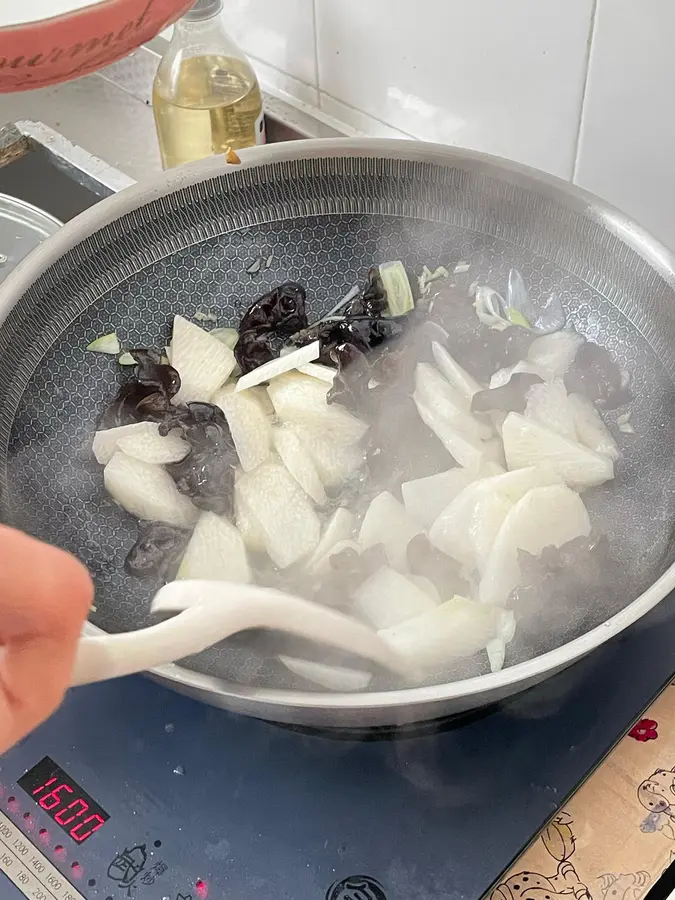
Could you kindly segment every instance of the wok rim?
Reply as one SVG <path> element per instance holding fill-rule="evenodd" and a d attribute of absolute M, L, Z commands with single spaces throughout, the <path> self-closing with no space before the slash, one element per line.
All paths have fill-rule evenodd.
<path fill-rule="evenodd" d="M 521 164 L 479 152 L 445 145 L 404 140 L 364 138 L 325 138 L 268 145 L 240 152 L 241 166 L 227 164 L 223 158 L 213 157 L 156 175 L 104 199 L 72 220 L 35 250 L 0 284 L 0 327 L 16 303 L 40 274 L 84 238 L 131 210 L 190 185 L 246 168 L 312 157 L 365 157 L 401 159 L 462 167 L 508 177 L 512 181 L 560 198 L 603 226 L 647 260 L 675 291 L 675 254 L 631 218 L 590 193 L 559 178 Z M 174 663 L 150 670 L 153 677 L 172 683 L 190 693 L 216 693 L 224 704 L 305 710 L 318 709 L 326 713 L 347 711 L 390 710 L 396 707 L 426 706 L 473 698 L 478 706 L 480 695 L 506 695 L 565 668 L 613 638 L 647 614 L 675 588 L 675 562 L 649 588 L 600 625 L 560 647 L 500 671 L 449 683 L 376 692 L 338 693 L 257 688 L 234 685 L 214 676 L 204 675 Z M 85 627 L 86 634 L 106 634 L 103 630 L 88 622 Z"/>

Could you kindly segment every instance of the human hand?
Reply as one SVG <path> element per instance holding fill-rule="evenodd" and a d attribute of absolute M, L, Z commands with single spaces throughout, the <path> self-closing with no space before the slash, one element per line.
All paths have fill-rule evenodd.
<path fill-rule="evenodd" d="M 70 555 L 0 524 L 0 753 L 6 750 L 51 715 L 61 702 L 68 685 L 80 632 L 93 598 L 93 586 L 86 568 Z"/>

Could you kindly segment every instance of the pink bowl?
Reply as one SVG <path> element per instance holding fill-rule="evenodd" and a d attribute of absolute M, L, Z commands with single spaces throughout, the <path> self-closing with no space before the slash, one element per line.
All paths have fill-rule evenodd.
<path fill-rule="evenodd" d="M 101 0 L 82 9 L 33 22 L 0 28 L 0 93 L 4 93 L 48 86 L 90 73 L 125 56 L 141 44 L 150 40 L 191 6 L 194 0 Z"/>

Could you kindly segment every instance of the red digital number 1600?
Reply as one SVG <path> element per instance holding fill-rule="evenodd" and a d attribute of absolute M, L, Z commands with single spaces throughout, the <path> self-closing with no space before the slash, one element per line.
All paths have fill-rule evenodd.
<path fill-rule="evenodd" d="M 110 816 L 83 789 L 49 758 L 45 758 L 18 780 L 18 784 L 75 842 L 82 843 L 103 826 Z"/>

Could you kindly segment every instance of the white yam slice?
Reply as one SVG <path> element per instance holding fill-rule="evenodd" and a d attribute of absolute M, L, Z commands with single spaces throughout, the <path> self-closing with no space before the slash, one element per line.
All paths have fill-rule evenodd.
<path fill-rule="evenodd" d="M 316 467 L 323 484 L 327 487 L 338 486 L 359 468 L 363 460 L 363 452 L 356 444 L 343 442 L 328 429 L 323 429 L 306 422 L 294 422 L 288 424 L 309 452 Z"/>
<path fill-rule="evenodd" d="M 502 610 L 457 596 L 420 615 L 378 632 L 387 643 L 407 661 L 412 671 L 416 671 L 423 675 L 432 673 L 454 659 L 470 657 L 485 649 L 491 641 L 500 635 L 502 624 Z"/>
<path fill-rule="evenodd" d="M 336 545 L 349 539 L 353 531 L 355 522 L 354 515 L 344 507 L 339 507 L 334 513 L 326 525 L 319 542 L 312 557 L 308 564 L 310 568 L 330 553 Z"/>
<path fill-rule="evenodd" d="M 319 358 L 321 352 L 318 340 L 269 361 L 259 366 L 239 379 L 236 387 L 236 391 L 242 391 L 271 380 L 297 368 L 310 363 Z"/>
<path fill-rule="evenodd" d="M 458 411 L 466 413 L 471 408 L 465 395 L 449 382 L 437 368 L 426 362 L 421 362 L 416 365 L 415 376 L 416 387 L 429 403 L 429 396 L 440 396 L 443 401 L 451 405 Z"/>
<path fill-rule="evenodd" d="M 312 362 L 298 367 L 298 371 L 303 374 L 320 380 L 329 385 L 329 386 L 333 384 L 336 373 L 336 369 L 330 367 L 325 365 Z"/>
<path fill-rule="evenodd" d="M 429 539 L 438 549 L 452 557 L 470 571 L 476 567 L 480 568 L 484 565 L 492 543 L 512 506 L 533 488 L 559 483 L 561 478 L 551 469 L 543 467 L 530 467 L 474 482 L 466 487 L 443 511 L 433 524 L 429 532 Z"/>
<path fill-rule="evenodd" d="M 534 365 L 525 361 L 520 361 L 514 365 L 503 368 L 495 372 L 492 376 L 489 383 L 489 388 L 492 390 L 506 385 L 514 374 L 529 374 L 536 375 L 544 379 L 547 374 Z"/>
<path fill-rule="evenodd" d="M 246 506 L 261 528 L 266 552 L 278 567 L 284 569 L 313 552 L 318 544 L 320 533 L 320 523 L 309 499 L 285 468 L 280 463 L 266 462 L 254 471 L 241 475 L 236 485 Z"/>
<path fill-rule="evenodd" d="M 481 603 L 504 606 L 512 590 L 518 585 L 520 576 L 517 551 L 523 550 L 533 555 L 539 555 L 545 547 L 559 547 L 575 538 L 589 535 L 591 526 L 587 512 L 579 495 L 563 484 L 531 489 L 508 513 L 494 543 L 480 582 L 479 595 Z"/>
<path fill-rule="evenodd" d="M 441 344 L 435 341 L 432 344 L 432 352 L 436 363 L 440 371 L 450 384 L 463 395 L 467 402 L 467 408 L 474 394 L 483 389 L 480 383 L 461 367 Z"/>
<path fill-rule="evenodd" d="M 201 328 L 180 316 L 175 316 L 171 346 L 171 364 L 179 373 L 181 380 L 181 387 L 173 402 L 183 404 L 194 401 L 210 402 L 216 390 L 226 382 L 236 364 L 233 350 Z"/>
<path fill-rule="evenodd" d="M 492 672 L 500 671 L 504 665 L 507 645 L 515 635 L 516 625 L 515 615 L 509 610 L 502 610 L 502 619 L 499 636 L 488 642 L 486 649 L 490 666 Z"/>
<path fill-rule="evenodd" d="M 470 469 L 456 467 L 445 472 L 401 484 L 401 489 L 404 505 L 407 513 L 426 528 L 430 527 L 440 514 L 465 487 L 479 479 L 479 475 Z"/>
<path fill-rule="evenodd" d="M 567 399 L 571 410 L 579 441 L 591 450 L 604 455 L 615 461 L 620 457 L 620 451 L 612 435 L 592 401 L 583 395 L 576 393 L 571 393 Z"/>
<path fill-rule="evenodd" d="M 92 445 L 92 449 L 94 456 L 99 464 L 106 465 L 110 460 L 116 451 L 119 437 L 139 431 L 146 431 L 145 427 L 146 423 L 134 423 L 134 424 L 98 431 L 95 433 Z"/>
<path fill-rule="evenodd" d="M 550 429 L 516 413 L 510 413 L 505 420 L 502 430 L 502 436 L 508 469 L 515 469 L 532 466 L 545 465 L 554 469 L 569 486 L 581 490 L 604 483 L 614 477 L 613 461 L 608 457 L 597 453 L 576 442 L 568 440 Z"/>
<path fill-rule="evenodd" d="M 327 404 L 326 396 L 330 388 L 328 384 L 318 379 L 293 372 L 275 378 L 269 385 L 267 390 L 277 415 L 281 421 L 308 423 L 314 427 L 328 430 L 334 438 L 343 443 L 352 443 L 358 441 L 365 433 L 367 426 L 338 404 Z"/>
<path fill-rule="evenodd" d="M 505 497 L 513 504 L 517 502 L 529 491 L 536 487 L 542 487 L 561 483 L 563 479 L 550 467 L 544 465 L 540 467 L 530 467 L 503 473 L 485 480 L 481 482 L 484 491 L 498 493 Z"/>
<path fill-rule="evenodd" d="M 284 424 L 273 429 L 272 434 L 273 445 L 281 460 L 291 475 L 305 492 L 316 504 L 321 505 L 326 502 L 326 494 L 315 464 L 311 455 L 293 430 Z"/>
<path fill-rule="evenodd" d="M 472 554 L 471 563 L 481 572 L 486 563 L 495 539 L 508 513 L 513 505 L 506 496 L 497 492 L 489 492 L 483 494 L 479 497 L 475 506 L 469 530 L 469 537 Z"/>
<path fill-rule="evenodd" d="M 118 450 L 113 456 L 104 469 L 104 484 L 107 491 L 118 504 L 137 518 L 152 521 L 157 521 L 184 528 L 192 526 L 198 518 L 199 512 L 187 497 L 179 493 L 173 480 L 165 470 L 159 466 L 135 459 Z"/>
<path fill-rule="evenodd" d="M 570 367 L 580 347 L 585 341 L 585 337 L 570 329 L 566 329 L 550 334 L 541 336 L 535 339 L 530 346 L 527 356 L 528 361 L 538 368 L 544 378 L 546 373 L 551 379 L 563 377 Z"/>
<path fill-rule="evenodd" d="M 372 673 L 360 670 L 325 664 L 287 656 L 278 656 L 279 660 L 294 674 L 308 681 L 319 685 L 329 690 L 339 692 L 354 692 L 366 689 L 372 680 Z"/>
<path fill-rule="evenodd" d="M 504 466 L 500 463 L 489 460 L 478 470 L 478 476 L 482 478 L 488 478 L 500 475 L 505 474 L 506 470 Z"/>
<path fill-rule="evenodd" d="M 118 439 L 118 449 L 139 460 L 159 465 L 164 465 L 180 461 L 186 457 L 190 451 L 190 447 L 177 430 L 165 436 L 159 435 L 159 426 L 154 423 L 143 423 L 149 426 L 147 430 L 128 435 L 122 436 Z"/>
<path fill-rule="evenodd" d="M 264 462 L 270 456 L 271 442 L 271 425 L 270 420 L 259 398 L 264 393 L 263 389 L 252 388 L 247 391 L 237 393 L 229 386 L 217 392 L 213 398 L 213 403 L 221 409 L 226 417 L 241 466 L 245 472 L 251 471 Z"/>
<path fill-rule="evenodd" d="M 221 328 L 210 329 L 209 334 L 223 343 L 231 349 L 234 350 L 239 340 L 239 333 L 235 328 L 223 327 Z"/>
<path fill-rule="evenodd" d="M 477 440 L 489 439 L 494 434 L 489 425 L 479 421 L 466 410 L 466 399 L 454 388 L 447 381 L 434 367 L 426 363 L 419 363 L 416 368 L 415 379 L 415 391 L 425 406 L 432 412 L 441 416 L 461 434 Z"/>
<path fill-rule="evenodd" d="M 186 549 L 177 574 L 177 579 L 214 580 L 245 584 L 251 582 L 251 576 L 244 541 L 238 529 L 225 519 L 211 512 L 203 512 L 199 518 Z"/>
<path fill-rule="evenodd" d="M 428 577 L 417 575 L 407 575 L 408 580 L 415 584 L 418 587 L 438 604 L 441 602 L 440 594 L 434 583 Z"/>
<path fill-rule="evenodd" d="M 258 387 L 250 390 L 253 394 L 264 412 L 271 421 L 272 425 L 276 420 L 276 416 L 273 405 L 265 387 Z"/>
<path fill-rule="evenodd" d="M 376 572 L 359 587 L 355 594 L 354 603 L 356 610 L 378 630 L 392 627 L 406 620 L 435 608 L 437 604 L 431 596 L 407 578 L 389 567 L 383 567 Z"/>
<path fill-rule="evenodd" d="M 141 422 L 96 432 L 91 448 L 98 462 L 103 465 L 108 463 L 117 449 L 121 449 L 129 455 L 147 462 L 165 464 L 179 461 L 185 457 L 189 451 L 189 445 L 181 437 L 179 432 L 173 432 L 165 437 L 159 436 L 159 425 L 155 423 Z"/>
<path fill-rule="evenodd" d="M 241 491 L 239 487 L 239 479 L 236 478 L 234 492 L 234 518 L 235 524 L 243 539 L 246 547 L 249 551 L 259 552 L 263 552 L 265 548 L 265 536 L 260 524 L 255 517 L 246 501 L 241 495 Z"/>
<path fill-rule="evenodd" d="M 562 379 L 554 379 L 553 381 L 536 384 L 528 390 L 525 416 L 534 420 L 540 424 L 573 441 L 577 441 L 577 434 L 574 416 L 569 404 L 567 392 Z"/>
<path fill-rule="evenodd" d="M 477 469 L 495 456 L 495 447 L 491 443 L 468 437 L 457 430 L 443 415 L 427 406 L 422 397 L 415 391 L 413 399 L 421 419 L 436 435 L 451 455 L 460 466 Z"/>
<path fill-rule="evenodd" d="M 489 461 L 477 470 L 469 468 L 458 467 L 427 477 L 404 483 L 401 486 L 403 501 L 407 513 L 427 528 L 431 526 L 441 513 L 464 488 L 478 480 L 504 474 L 505 469 L 496 462 Z"/>
<path fill-rule="evenodd" d="M 308 566 L 313 575 L 320 576 L 328 575 L 333 569 L 332 557 L 337 555 L 346 550 L 354 551 L 359 555 L 362 549 L 356 541 L 348 539 L 344 539 L 334 544 L 322 556 L 317 556 L 315 551 L 316 561 L 313 556 Z"/>
<path fill-rule="evenodd" d="M 379 543 L 383 545 L 389 562 L 392 567 L 403 572 L 407 571 L 407 547 L 411 539 L 422 532 L 422 527 L 406 513 L 404 506 L 388 492 L 383 492 L 372 500 L 362 522 L 359 534 L 359 542 L 364 550 Z"/>

